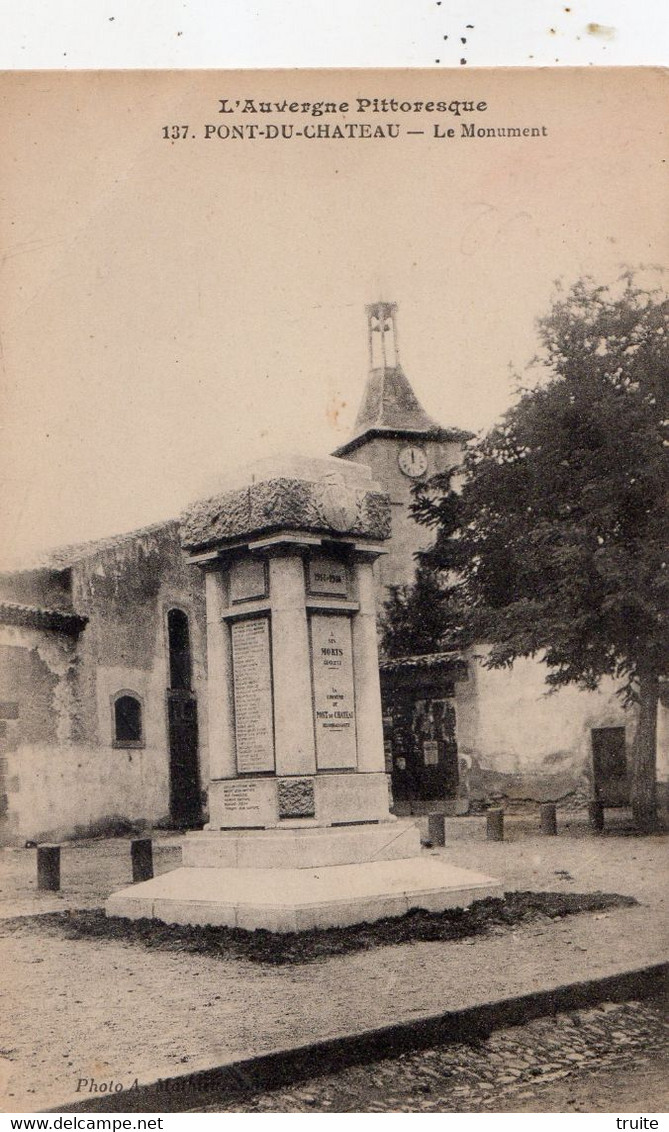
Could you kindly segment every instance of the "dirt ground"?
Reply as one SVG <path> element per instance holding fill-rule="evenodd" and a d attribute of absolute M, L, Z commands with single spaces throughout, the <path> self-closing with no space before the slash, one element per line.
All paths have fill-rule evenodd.
<path fill-rule="evenodd" d="M 71 841 L 61 846 L 61 888 L 59 892 L 38 892 L 36 882 L 36 850 L 32 848 L 0 848 L 0 920 L 12 917 L 59 911 L 72 907 L 83 908 L 100 907 L 111 893 L 132 883 L 130 839 L 124 838 Z M 154 872 L 156 876 L 181 865 L 181 835 L 156 830 L 152 835 Z"/>
<path fill-rule="evenodd" d="M 2 937 L 3 985 L 0 1087 L 8 1111 L 32 1111 L 83 1098 L 81 1081 L 112 1081 L 124 1087 L 304 1043 L 664 961 L 667 955 L 667 837 L 594 836 L 574 827 L 550 839 L 522 832 L 503 843 L 459 841 L 437 850 L 455 864 L 502 877 L 506 889 L 619 892 L 637 897 L 640 905 L 498 931 L 474 940 L 404 944 L 283 968 L 264 968 L 246 961 L 161 952 L 108 940 L 66 940 L 32 932 Z M 34 893 L 34 850 L 9 850 L 0 854 L 7 877 L 2 886 L 5 916 L 18 905 L 28 913 L 72 906 L 99 906 L 109 892 L 128 882 L 127 841 L 71 846 L 63 851 L 63 892 L 57 897 Z M 157 871 L 178 865 L 178 843 L 165 837 L 156 849 Z"/>

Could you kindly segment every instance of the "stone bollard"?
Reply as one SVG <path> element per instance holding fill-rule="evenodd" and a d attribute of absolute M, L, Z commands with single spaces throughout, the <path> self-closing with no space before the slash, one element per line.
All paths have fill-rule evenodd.
<path fill-rule="evenodd" d="M 437 813 L 428 814 L 428 839 L 433 846 L 445 846 L 445 814 Z"/>
<path fill-rule="evenodd" d="M 540 829 L 542 834 L 547 835 L 557 835 L 556 807 L 554 803 L 546 803 L 540 805 Z"/>
<path fill-rule="evenodd" d="M 598 832 L 604 831 L 604 809 L 600 801 L 595 800 L 590 802 L 588 806 L 589 820 L 592 829 Z"/>
<path fill-rule="evenodd" d="M 150 838 L 132 839 L 131 844 L 132 878 L 134 883 L 152 879 L 154 874 L 153 869 L 152 842 Z"/>
<path fill-rule="evenodd" d="M 60 891 L 60 860 L 61 850 L 60 845 L 52 844 L 46 844 L 37 846 L 37 888 L 41 891 Z"/>
<path fill-rule="evenodd" d="M 496 841 L 503 841 L 504 837 L 504 811 L 501 809 L 493 809 L 486 812 L 486 828 L 487 840 Z"/>

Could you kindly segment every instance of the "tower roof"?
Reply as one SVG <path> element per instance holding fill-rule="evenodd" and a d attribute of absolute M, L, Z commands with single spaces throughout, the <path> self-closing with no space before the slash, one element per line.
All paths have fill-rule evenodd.
<path fill-rule="evenodd" d="M 444 429 L 425 411 L 415 394 L 400 364 L 397 344 L 396 303 L 376 303 L 367 307 L 370 365 L 366 386 L 351 438 L 335 450 L 335 455 L 344 456 L 356 448 L 367 439 L 377 435 L 414 436 L 432 436 L 439 439 L 463 439 L 471 435 L 459 429 Z"/>
<path fill-rule="evenodd" d="M 402 368 L 399 363 L 392 367 L 375 368 L 370 370 L 364 394 L 354 427 L 354 438 L 372 429 L 412 431 L 420 432 L 438 430 L 440 426 L 425 411 L 418 400 Z"/>

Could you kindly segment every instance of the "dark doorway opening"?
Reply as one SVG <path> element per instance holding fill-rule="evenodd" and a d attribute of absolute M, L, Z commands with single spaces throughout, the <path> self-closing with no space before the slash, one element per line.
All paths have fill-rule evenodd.
<path fill-rule="evenodd" d="M 454 805 L 458 789 L 458 767 L 455 711 L 452 684 L 429 684 L 419 681 L 407 685 L 396 679 L 383 682 L 383 706 L 386 767 L 391 776 L 393 807 L 395 814 L 417 814 L 438 811 L 449 812 Z"/>
<path fill-rule="evenodd" d="M 170 689 L 191 690 L 191 658 L 189 624 L 187 615 L 181 609 L 171 609 L 168 613 L 167 623 L 168 627 L 170 681 Z"/>
<path fill-rule="evenodd" d="M 173 824 L 182 828 L 201 825 L 202 817 L 198 749 L 198 722 L 196 697 L 191 687 L 192 673 L 189 624 L 187 615 L 181 609 L 170 609 L 167 616 L 170 686 L 167 692 L 168 726 L 170 757 L 170 814 Z"/>
<path fill-rule="evenodd" d="M 614 807 L 629 805 L 630 795 L 624 726 L 591 729 L 593 772 L 593 786 L 594 800 L 604 807 Z"/>

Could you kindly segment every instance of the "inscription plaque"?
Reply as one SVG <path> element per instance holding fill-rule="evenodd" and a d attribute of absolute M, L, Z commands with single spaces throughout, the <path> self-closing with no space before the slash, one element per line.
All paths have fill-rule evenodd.
<path fill-rule="evenodd" d="M 342 596 L 346 597 L 348 593 L 348 581 L 346 565 L 334 558 L 326 556 L 312 556 L 308 562 L 308 588 L 310 593 L 315 594 Z"/>
<path fill-rule="evenodd" d="M 213 783 L 212 799 L 215 808 L 217 824 L 224 828 L 241 828 L 266 827 L 276 822 L 276 804 L 275 783 L 273 779 L 260 780 L 236 780 Z"/>
<path fill-rule="evenodd" d="M 274 771 L 274 748 L 269 619 L 264 617 L 237 622 L 232 627 L 232 643 L 236 752 L 238 773 Z"/>
<path fill-rule="evenodd" d="M 318 769 L 340 769 L 353 768 L 357 765 L 351 624 L 347 616 L 312 615 L 311 622 L 312 664 L 317 765 Z"/>
<path fill-rule="evenodd" d="M 230 572 L 230 602 L 234 603 L 267 597 L 267 590 L 265 566 L 262 561 L 251 559 L 245 559 L 233 565 Z"/>
<path fill-rule="evenodd" d="M 224 783 L 222 790 L 222 796 L 225 809 L 230 812 L 260 812 L 260 804 L 255 782 L 236 782 L 234 783 Z"/>

